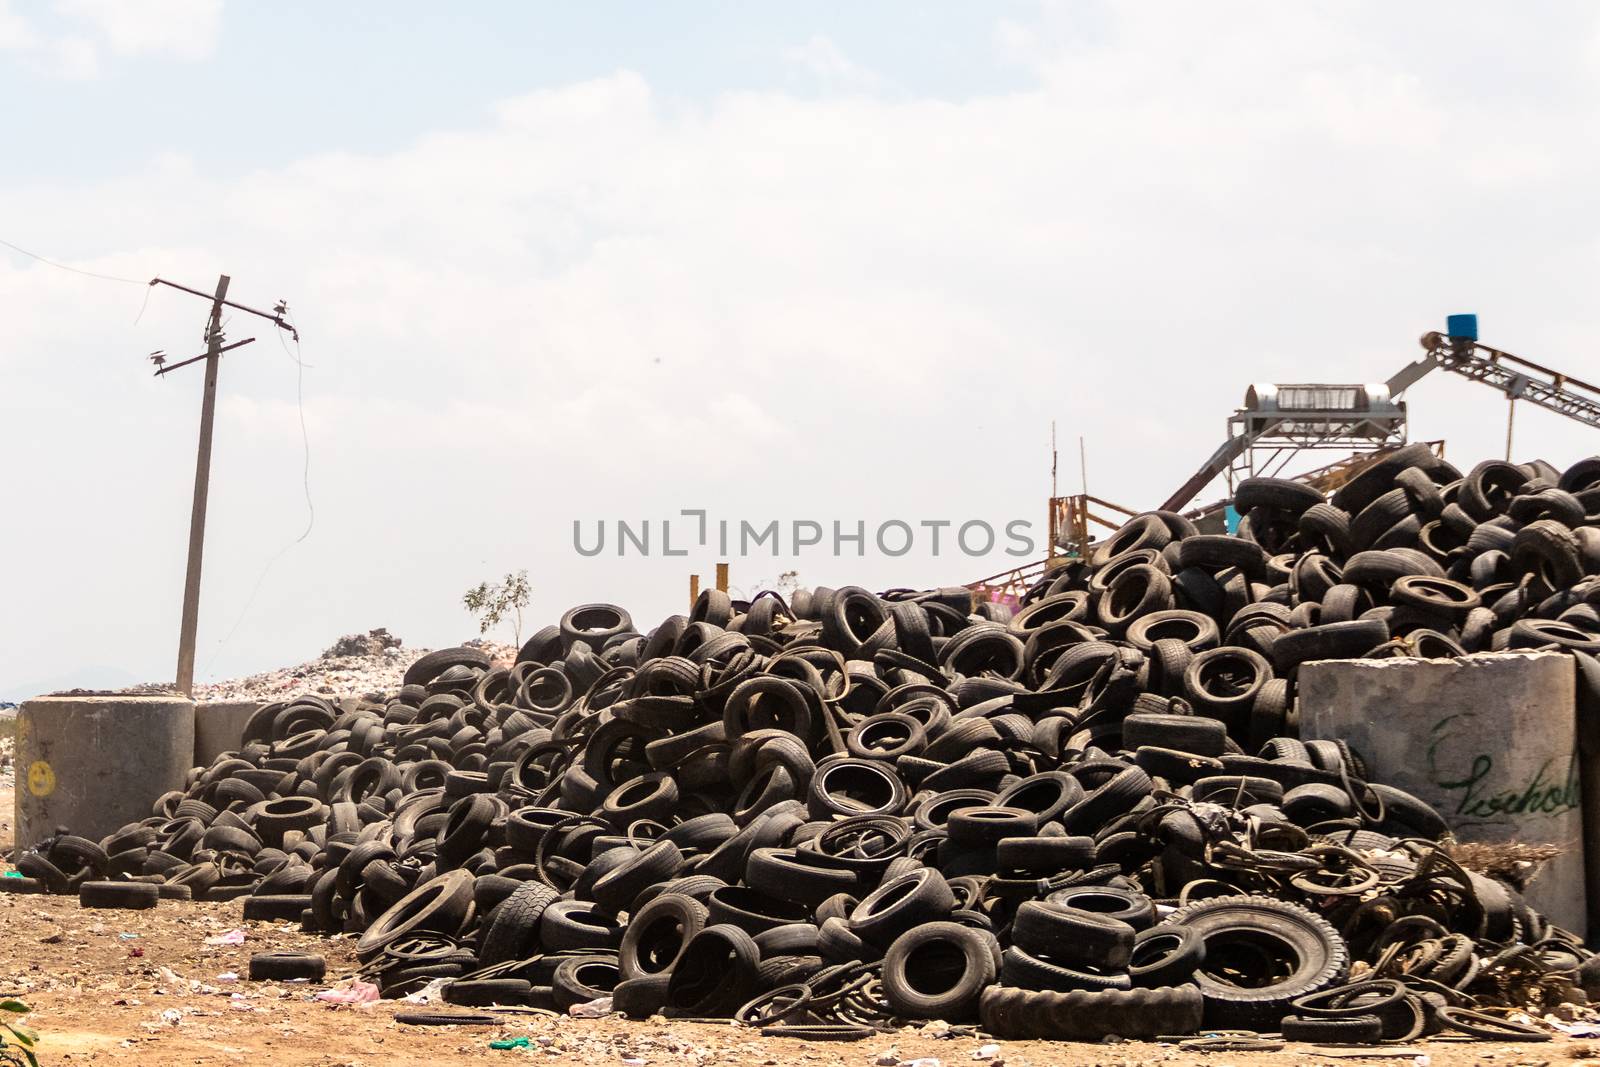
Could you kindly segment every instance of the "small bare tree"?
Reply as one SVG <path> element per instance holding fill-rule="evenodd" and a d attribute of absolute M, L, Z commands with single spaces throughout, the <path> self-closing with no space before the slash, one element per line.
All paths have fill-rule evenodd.
<path fill-rule="evenodd" d="M 798 573 L 793 569 L 781 572 L 774 583 L 764 578 L 757 579 L 749 588 L 733 586 L 733 592 L 737 593 L 740 599 L 749 599 L 758 594 L 769 589 L 778 593 L 787 600 L 799 586 Z"/>
<path fill-rule="evenodd" d="M 509 617 L 512 621 L 515 644 L 519 646 L 523 619 L 523 610 L 529 602 L 531 592 L 526 569 L 513 574 L 507 573 L 502 582 L 495 584 L 484 582 L 466 592 L 463 597 L 464 606 L 478 621 L 482 635 Z"/>

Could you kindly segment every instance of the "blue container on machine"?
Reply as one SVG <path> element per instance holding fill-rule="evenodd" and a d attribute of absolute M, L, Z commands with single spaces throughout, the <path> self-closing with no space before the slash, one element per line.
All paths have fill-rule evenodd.
<path fill-rule="evenodd" d="M 1477 316 L 1473 314 L 1452 314 L 1447 317 L 1447 336 L 1454 338 L 1461 338 L 1474 341 L 1478 340 L 1478 331 Z"/>

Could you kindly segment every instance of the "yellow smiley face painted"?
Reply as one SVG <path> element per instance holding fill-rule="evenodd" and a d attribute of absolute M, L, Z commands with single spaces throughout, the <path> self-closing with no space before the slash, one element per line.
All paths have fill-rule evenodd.
<path fill-rule="evenodd" d="M 53 770 L 47 762 L 40 760 L 30 764 L 27 776 L 27 782 L 30 793 L 37 798 L 47 797 L 54 792 L 56 785 L 56 779 Z"/>

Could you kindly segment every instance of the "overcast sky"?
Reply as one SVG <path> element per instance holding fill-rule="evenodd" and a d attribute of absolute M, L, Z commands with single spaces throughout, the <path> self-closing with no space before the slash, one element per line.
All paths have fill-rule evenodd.
<path fill-rule="evenodd" d="M 310 658 L 342 633 L 384 625 L 416 646 L 452 643 L 476 632 L 459 598 L 475 582 L 526 567 L 533 585 L 530 628 L 585 600 L 621 601 L 643 628 L 684 607 L 689 572 L 711 573 L 717 548 L 647 558 L 574 552 L 573 521 L 664 519 L 694 507 L 731 521 L 1043 523 L 1054 419 L 1062 442 L 1062 492 L 1078 489 L 1077 437 L 1086 438 L 1089 490 L 1134 507 L 1153 507 L 1215 447 L 1250 381 L 1379 381 L 1421 353 L 1415 340 L 1453 311 L 1477 311 L 1486 342 L 1583 376 L 1600 375 L 1596 205 L 1600 102 L 1600 8 L 1592 4 L 1193 3 L 569 4 L 225 4 L 220 0 L 0 0 L 0 239 L 73 266 L 139 281 L 158 274 L 208 290 L 227 271 L 235 299 L 265 307 L 286 298 L 302 331 L 313 531 L 288 550 L 307 525 L 296 366 L 268 324 L 234 313 L 227 337 L 258 341 L 223 358 L 198 659 L 202 679 L 227 677 Z M 198 354 L 206 304 L 187 295 L 67 273 L 0 249 L 0 700 L 31 686 L 173 677 L 201 382 L 199 366 L 154 380 L 145 353 Z M 971 581 L 1017 561 L 926 550 L 885 557 L 869 541 L 865 554 L 732 557 L 736 588 L 797 568 L 806 583 L 927 586 Z M 1506 402 L 1483 387 L 1440 375 L 1411 391 L 1412 437 L 1443 438 L 1461 466 L 1503 452 Z M 1525 406 L 1517 414 L 1517 456 L 1565 463 L 1600 449 L 1594 431 Z"/>

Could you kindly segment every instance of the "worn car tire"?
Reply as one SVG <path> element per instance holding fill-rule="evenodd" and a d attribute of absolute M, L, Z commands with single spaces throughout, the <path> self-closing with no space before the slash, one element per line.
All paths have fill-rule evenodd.
<path fill-rule="evenodd" d="M 976 1018 L 979 996 L 995 979 L 997 971 L 991 934 L 949 922 L 935 922 L 919 926 L 897 937 L 883 959 L 882 981 L 884 997 L 896 1014 L 904 1018 L 964 1021 Z"/>
<path fill-rule="evenodd" d="M 1205 962 L 1195 974 L 1195 981 L 1204 997 L 1206 1026 L 1271 1031 L 1288 1011 L 1291 1001 L 1343 981 L 1350 957 L 1343 938 L 1327 921 L 1300 906 L 1274 898 L 1258 896 L 1223 896 L 1188 905 L 1166 918 L 1167 925 L 1198 929 L 1205 946 Z M 1270 957 L 1280 973 L 1276 979 L 1246 986 L 1223 975 L 1235 957 L 1260 963 Z"/>
<path fill-rule="evenodd" d="M 159 888 L 154 884 L 143 882 L 86 881 L 79 886 L 78 894 L 80 907 L 138 910 L 154 908 L 159 900 Z"/>
<path fill-rule="evenodd" d="M 1203 1001 L 1199 989 L 1191 985 L 1155 989 L 1051 992 L 991 985 L 980 998 L 980 1018 L 984 1028 L 996 1038 L 1097 1041 L 1112 1037 L 1137 1039 L 1197 1033 L 1202 1024 Z"/>
<path fill-rule="evenodd" d="M 249 961 L 248 978 L 253 981 L 284 981 L 303 980 L 315 982 L 323 981 L 326 971 L 326 963 L 324 958 L 318 955 L 284 952 L 253 954 Z"/>

